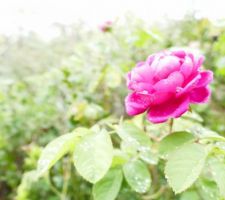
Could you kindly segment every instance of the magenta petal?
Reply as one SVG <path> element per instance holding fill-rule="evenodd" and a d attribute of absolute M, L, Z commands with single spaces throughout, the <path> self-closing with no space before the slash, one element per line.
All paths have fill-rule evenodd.
<path fill-rule="evenodd" d="M 128 88 L 137 92 L 146 92 L 151 93 L 151 92 L 153 89 L 152 85 L 147 83 L 141 82 L 130 82 L 129 86 L 128 87 Z"/>
<path fill-rule="evenodd" d="M 173 93 L 164 91 L 158 91 L 152 94 L 151 95 L 151 102 L 150 106 L 153 105 L 157 105 L 161 104 L 165 102 L 169 99 L 171 99 L 174 95 Z"/>
<path fill-rule="evenodd" d="M 130 71 L 127 75 L 127 85 L 128 89 L 133 90 L 137 92 L 141 92 L 146 91 L 150 93 L 152 92 L 152 88 L 153 88 L 152 84 L 151 84 L 147 82 L 138 81 L 138 80 L 136 81 L 133 76 L 133 79 L 131 79 L 131 75 Z M 137 76 L 136 77 L 137 79 Z"/>
<path fill-rule="evenodd" d="M 147 57 L 149 58 L 146 59 L 146 63 L 149 65 L 151 65 L 155 57 L 155 54 L 153 54 Z"/>
<path fill-rule="evenodd" d="M 165 57 L 160 59 L 160 60 L 157 67 L 156 72 L 154 76 L 155 76 L 154 78 L 159 80 L 162 79 L 167 78 L 169 74 L 171 74 L 173 72 L 178 71 L 180 67 L 180 62 L 178 61 L 180 61 L 177 57 L 173 56 L 167 56 Z"/>
<path fill-rule="evenodd" d="M 179 87 L 177 88 L 177 92 L 178 92 L 176 96 L 178 97 L 186 93 L 188 93 L 193 89 L 195 88 L 198 82 L 201 77 L 199 73 L 197 76 L 196 76 L 190 81 L 182 88 L 183 87 Z"/>
<path fill-rule="evenodd" d="M 172 52 L 172 55 L 174 55 L 180 58 L 184 58 L 186 54 L 184 50 L 176 50 Z"/>
<path fill-rule="evenodd" d="M 126 77 L 126 84 L 128 88 L 128 89 L 132 90 L 132 85 L 131 78 L 131 74 L 129 71 Z"/>
<path fill-rule="evenodd" d="M 207 102 L 210 96 L 210 90 L 206 87 L 199 87 L 201 88 L 196 88 L 191 91 L 190 96 L 190 102 L 193 103 L 203 103 Z"/>
<path fill-rule="evenodd" d="M 192 74 L 193 66 L 192 59 L 191 61 L 190 57 L 186 56 L 184 61 L 180 68 L 180 70 L 184 77 L 187 78 Z"/>
<path fill-rule="evenodd" d="M 177 87 L 181 87 L 184 81 L 184 79 L 183 75 L 179 72 L 174 72 L 170 74 L 167 79 L 163 79 L 158 82 L 154 85 L 154 89 L 157 91 L 164 92 L 170 92 L 175 93 Z"/>
<path fill-rule="evenodd" d="M 151 94 L 152 98 L 152 102 L 151 105 L 156 105 L 161 104 L 172 98 L 176 93 L 177 89 L 177 87 L 180 87 L 183 83 L 184 79 L 182 74 L 179 72 L 173 72 L 172 75 L 171 73 L 167 79 L 164 79 L 155 84 L 153 87 L 155 91 L 155 92 Z"/>
<path fill-rule="evenodd" d="M 201 66 L 204 61 L 204 56 L 200 55 L 196 55 L 190 54 L 189 55 L 193 62 L 194 68 L 193 69 L 193 73 L 196 73 Z"/>
<path fill-rule="evenodd" d="M 131 72 L 131 80 L 134 81 L 146 82 L 150 83 L 151 81 L 152 74 L 152 70 L 149 65 L 148 65 L 145 63 L 139 66 L 134 68 Z"/>
<path fill-rule="evenodd" d="M 198 82 L 197 85 L 197 87 L 204 87 L 208 85 L 213 79 L 213 72 L 209 70 L 205 70 L 207 71 L 204 71 L 200 73 L 201 77 Z"/>
<path fill-rule="evenodd" d="M 179 117 L 189 109 L 189 100 L 188 96 L 184 96 L 179 98 L 173 99 L 163 104 L 156 106 L 151 107 L 148 112 L 147 116 L 148 120 L 154 123 L 161 123 L 166 121 L 170 118 L 177 118 Z"/>
<path fill-rule="evenodd" d="M 137 67 L 143 66 L 145 63 L 144 61 L 141 61 L 137 63 L 136 66 Z"/>
<path fill-rule="evenodd" d="M 204 56 L 201 55 L 197 57 L 196 60 L 197 60 L 196 65 L 196 70 L 197 68 L 198 70 L 199 66 L 200 68 L 203 63 L 205 59 Z"/>
<path fill-rule="evenodd" d="M 150 96 L 147 94 L 134 93 L 136 92 L 129 94 L 125 99 L 125 105 L 127 114 L 132 116 L 135 115 L 145 112 L 148 108 L 150 104 Z"/>

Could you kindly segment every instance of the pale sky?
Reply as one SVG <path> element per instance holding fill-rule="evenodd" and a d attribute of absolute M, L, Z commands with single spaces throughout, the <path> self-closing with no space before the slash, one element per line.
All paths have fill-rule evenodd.
<path fill-rule="evenodd" d="M 210 18 L 212 20 L 217 20 L 225 18 L 225 0 L 0 0 L 0 32 L 9 35 L 15 35 L 19 33 L 19 31 L 27 32 L 31 30 L 36 32 L 46 38 L 54 36 L 55 30 L 52 25 L 53 23 L 58 22 L 65 24 L 69 24 L 81 19 L 91 26 L 96 26 L 106 20 L 112 20 L 123 15 L 129 11 L 138 17 L 150 21 L 159 21 L 165 18 L 178 19 L 182 18 L 187 11 L 193 10 L 197 11 L 198 15 Z"/>

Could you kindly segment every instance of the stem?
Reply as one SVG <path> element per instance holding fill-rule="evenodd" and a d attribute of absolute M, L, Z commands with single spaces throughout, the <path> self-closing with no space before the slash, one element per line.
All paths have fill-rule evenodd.
<path fill-rule="evenodd" d="M 145 196 L 141 199 L 146 200 L 158 199 L 159 198 L 162 193 L 163 195 L 163 193 L 167 188 L 167 186 L 162 186 L 158 191 L 153 194 L 149 195 L 150 196 Z"/>
<path fill-rule="evenodd" d="M 172 117 L 169 122 L 169 134 L 173 133 L 172 132 L 173 125 L 174 123 L 174 119 Z"/>
<path fill-rule="evenodd" d="M 59 190 L 54 186 L 50 177 L 50 171 L 48 171 L 46 178 L 48 184 L 50 188 L 57 196 L 61 198 L 61 194 Z"/>
<path fill-rule="evenodd" d="M 71 173 L 71 162 L 70 158 L 65 158 L 68 160 L 65 160 L 65 162 L 63 164 L 64 171 L 63 178 L 64 179 L 63 184 L 62 192 L 61 196 L 61 200 L 66 200 L 67 193 L 69 184 L 69 180 Z"/>
<path fill-rule="evenodd" d="M 147 131 L 146 121 L 144 117 L 142 117 L 142 121 L 143 127 L 144 132 L 148 132 Z"/>
<path fill-rule="evenodd" d="M 109 123 L 106 123 L 107 126 L 113 130 L 117 129 L 116 128 L 115 126 Z"/>
<path fill-rule="evenodd" d="M 112 131 L 107 132 L 110 134 L 115 134 L 117 132 L 114 130 Z"/>

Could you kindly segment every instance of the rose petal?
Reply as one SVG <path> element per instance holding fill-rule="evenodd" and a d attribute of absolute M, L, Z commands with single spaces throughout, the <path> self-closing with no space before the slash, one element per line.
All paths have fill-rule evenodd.
<path fill-rule="evenodd" d="M 196 86 L 198 82 L 201 77 L 199 73 L 197 76 L 196 76 L 190 81 L 182 88 L 183 87 L 177 87 L 177 92 L 176 96 L 178 97 L 185 94 L 189 92 L 196 87 Z"/>
<path fill-rule="evenodd" d="M 135 67 L 140 67 L 144 65 L 146 63 L 143 61 L 141 61 L 137 63 Z"/>
<path fill-rule="evenodd" d="M 132 86 L 131 79 L 131 72 L 128 72 L 126 76 L 126 84 L 129 90 L 130 88 L 132 91 L 132 87 L 131 84 Z"/>
<path fill-rule="evenodd" d="M 201 68 L 201 66 L 203 63 L 205 58 L 203 57 L 205 56 L 199 55 L 196 59 L 195 64 L 196 62 L 196 71 L 200 66 Z"/>
<path fill-rule="evenodd" d="M 128 89 L 133 90 L 137 92 L 149 91 L 147 92 L 150 93 L 151 93 L 153 88 L 152 84 L 148 83 L 149 82 L 144 82 L 137 80 L 135 80 L 135 78 L 137 79 L 140 77 L 136 76 L 132 78 L 134 79 L 131 79 L 131 74 L 130 71 L 127 75 L 127 85 Z"/>
<path fill-rule="evenodd" d="M 181 87 L 184 81 L 184 79 L 183 75 L 179 72 L 175 72 L 171 73 L 168 77 L 168 78 L 161 80 L 154 85 L 153 88 L 157 91 L 166 92 L 170 92 L 175 93 L 177 87 Z"/>
<path fill-rule="evenodd" d="M 183 63 L 180 68 L 181 73 L 182 73 L 186 80 L 192 73 L 193 67 L 192 59 L 191 61 L 190 57 L 186 56 Z"/>
<path fill-rule="evenodd" d="M 146 94 L 142 94 L 136 93 L 135 92 L 130 94 L 125 98 L 125 105 L 127 114 L 131 116 L 139 114 L 145 112 L 148 108 L 150 104 L 150 96 Z"/>
<path fill-rule="evenodd" d="M 184 58 L 186 54 L 184 50 L 176 50 L 172 52 L 172 55 L 174 55 L 180 58 Z"/>
<path fill-rule="evenodd" d="M 156 81 L 169 77 L 167 76 L 173 72 L 178 71 L 180 67 L 180 63 L 179 61 L 180 61 L 177 57 L 173 56 L 166 56 L 163 58 L 161 58 L 158 64 L 156 70 L 155 68 L 156 72 L 154 74 L 154 80 L 158 80 Z"/>
<path fill-rule="evenodd" d="M 201 77 L 198 82 L 197 85 L 197 87 L 204 87 L 210 83 L 213 79 L 213 72 L 209 70 L 205 70 L 207 71 L 204 71 L 200 73 Z"/>
<path fill-rule="evenodd" d="M 195 74 L 201 66 L 204 61 L 204 56 L 195 54 L 194 56 L 192 53 L 188 53 L 188 56 L 192 59 L 193 65 L 194 66 L 193 69 L 192 74 L 195 75 Z"/>
<path fill-rule="evenodd" d="M 161 104 L 165 102 L 169 99 L 171 99 L 174 95 L 174 93 L 163 91 L 156 91 L 158 92 L 153 92 L 155 93 L 151 94 L 151 101 L 150 105 L 157 105 Z"/>
<path fill-rule="evenodd" d="M 173 99 L 163 104 L 156 106 L 154 106 L 150 107 L 150 108 L 147 115 L 148 120 L 154 123 L 161 123 L 166 121 L 170 118 L 175 118 L 179 117 L 189 109 L 189 100 L 188 96 L 184 96 L 179 98 Z"/>
<path fill-rule="evenodd" d="M 146 63 L 150 66 L 152 63 L 155 57 L 155 54 L 153 54 L 147 57 L 149 58 L 146 59 Z"/>
<path fill-rule="evenodd" d="M 206 87 L 199 87 L 201 88 L 196 88 L 191 91 L 190 94 L 190 102 L 193 103 L 204 103 L 208 101 L 210 96 L 210 90 Z"/>
<path fill-rule="evenodd" d="M 152 75 L 152 70 L 149 65 L 148 65 L 145 63 L 140 66 L 134 68 L 131 72 L 131 81 L 135 81 L 146 82 L 150 83 L 151 82 L 151 78 L 153 74 Z"/>
<path fill-rule="evenodd" d="M 179 72 L 173 72 L 173 73 L 169 75 L 169 77 L 158 82 L 153 86 L 153 90 L 155 90 L 156 91 L 151 94 L 152 99 L 151 101 L 151 105 L 156 105 L 161 104 L 172 98 L 176 93 L 178 87 L 182 86 L 184 80 L 183 75 Z"/>

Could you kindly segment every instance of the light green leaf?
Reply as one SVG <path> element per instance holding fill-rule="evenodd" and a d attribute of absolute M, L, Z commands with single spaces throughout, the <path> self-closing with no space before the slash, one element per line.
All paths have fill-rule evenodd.
<path fill-rule="evenodd" d="M 204 121 L 202 117 L 197 113 L 193 111 L 191 112 L 187 112 L 181 117 L 188 119 L 196 121 L 202 123 Z"/>
<path fill-rule="evenodd" d="M 112 164 L 111 166 L 113 167 L 120 166 L 127 162 L 129 159 L 128 155 L 124 152 L 119 149 L 114 149 L 114 154 Z"/>
<path fill-rule="evenodd" d="M 153 153 L 149 148 L 145 148 L 145 150 L 143 147 L 142 151 L 139 152 L 139 157 L 144 161 L 149 164 L 154 165 L 156 165 L 158 163 L 158 159 L 159 159 L 157 154 Z"/>
<path fill-rule="evenodd" d="M 151 177 L 147 167 L 142 161 L 138 160 L 133 160 L 124 165 L 123 168 L 124 175 L 128 183 L 133 190 L 139 193 L 144 193 L 148 191 L 150 187 L 151 183 Z"/>
<path fill-rule="evenodd" d="M 136 145 L 150 147 L 151 143 L 151 141 L 149 137 L 147 136 L 145 132 L 133 124 L 129 122 L 125 122 L 123 123 L 122 123 L 118 126 L 117 131 L 118 134 L 121 139 L 132 144 L 134 144 Z"/>
<path fill-rule="evenodd" d="M 186 192 L 182 193 L 180 200 L 201 200 L 197 192 L 198 191 L 192 190 L 188 191 L 184 191 Z"/>
<path fill-rule="evenodd" d="M 42 175 L 54 165 L 60 158 L 71 150 L 79 138 L 78 135 L 77 135 L 73 133 L 69 133 L 71 134 L 66 134 L 59 137 L 54 140 L 47 145 L 43 150 L 38 162 L 37 171 L 38 175 L 40 176 Z"/>
<path fill-rule="evenodd" d="M 219 188 L 221 194 L 225 199 L 225 164 L 224 160 L 219 160 L 219 158 L 213 158 L 213 157 L 209 159 L 209 164 L 213 177 Z"/>
<path fill-rule="evenodd" d="M 28 194 L 27 190 L 28 191 L 30 191 L 32 187 L 34 182 L 36 182 L 38 178 L 37 175 L 37 171 L 33 170 L 31 171 L 25 172 L 22 177 L 22 178 L 21 182 L 19 186 L 17 186 L 17 194 L 15 198 L 15 199 L 20 200 L 25 200 L 29 199 Z"/>
<path fill-rule="evenodd" d="M 109 135 L 105 130 L 103 130 L 99 132 L 94 132 L 90 134 L 85 135 L 76 146 L 75 148 L 74 155 L 74 163 L 77 170 L 81 176 L 82 176 L 88 181 L 92 183 L 95 183 L 101 179 L 107 172 L 111 164 L 113 156 L 113 148 L 110 136 Z"/>
<path fill-rule="evenodd" d="M 195 144 L 186 144 L 177 149 L 170 154 L 169 153 L 168 161 L 166 164 L 165 170 L 165 174 L 169 184 L 171 186 L 175 193 L 181 193 L 193 184 L 199 176 L 204 166 L 206 157 L 207 157 L 207 152 L 203 145 L 193 143 Z"/>
<path fill-rule="evenodd" d="M 109 170 L 107 174 L 98 182 L 94 185 L 93 190 L 93 192 L 94 200 L 114 200 L 117 196 L 118 194 L 122 183 L 123 177 L 121 169 L 117 168 L 115 168 L 110 170 Z"/>
<path fill-rule="evenodd" d="M 225 142 L 225 137 L 224 137 L 213 131 L 203 127 L 197 127 L 192 130 L 192 131 L 197 137 L 201 139 L 205 139 L 219 141 Z"/>
<path fill-rule="evenodd" d="M 137 115 L 133 117 L 132 116 L 132 121 L 134 124 L 136 126 L 141 129 L 144 127 L 144 122 L 143 124 L 144 120 L 143 118 L 145 117 L 144 114 L 139 114 L 141 115 Z"/>
<path fill-rule="evenodd" d="M 159 147 L 159 153 L 164 156 L 168 156 L 169 154 L 170 153 L 182 145 L 188 142 L 190 142 L 194 140 L 195 139 L 193 135 L 187 132 L 175 132 L 167 136 L 161 141 L 160 140 Z"/>
<path fill-rule="evenodd" d="M 219 196 L 219 191 L 217 186 L 215 182 L 209 179 L 205 178 L 201 178 L 197 180 L 195 185 L 196 185 L 198 192 L 201 198 L 201 200 L 222 200 Z"/>
<path fill-rule="evenodd" d="M 154 153 L 152 151 L 150 147 L 140 146 L 135 143 L 131 143 L 124 141 L 122 141 L 120 147 L 122 151 L 131 157 L 133 157 L 137 156 L 143 160 L 144 161 L 150 164 L 156 165 L 158 161 L 158 155 L 157 155 Z"/>
<path fill-rule="evenodd" d="M 224 154 L 225 156 L 225 142 L 218 142 L 214 143 L 213 147 L 214 145 L 214 151 L 216 151 L 220 154 Z"/>
<path fill-rule="evenodd" d="M 132 143 L 125 141 L 121 141 L 120 146 L 121 150 L 130 156 L 134 156 L 137 155 L 137 151 L 140 146 L 136 143 Z"/>

